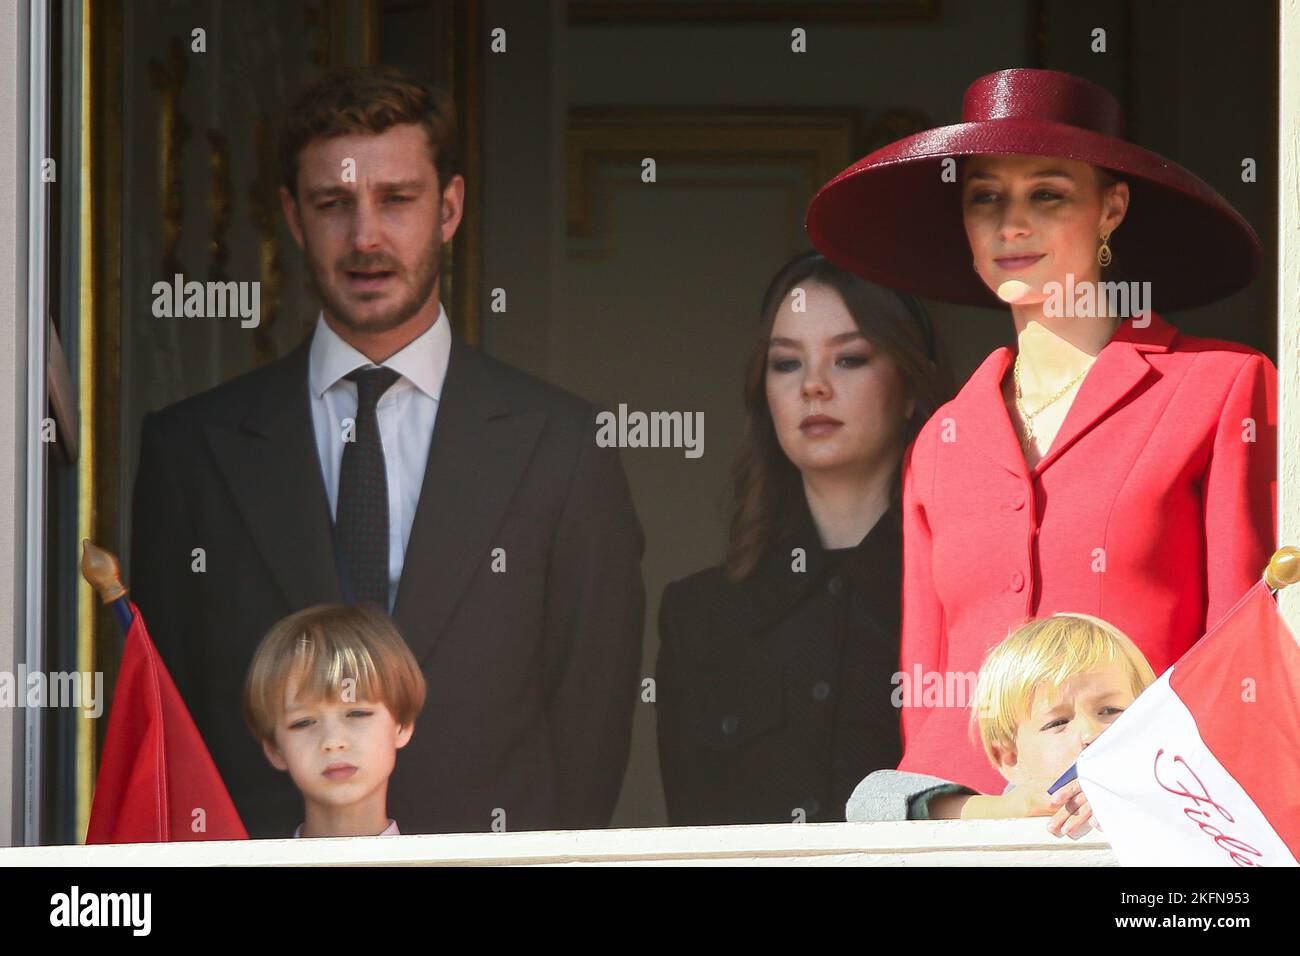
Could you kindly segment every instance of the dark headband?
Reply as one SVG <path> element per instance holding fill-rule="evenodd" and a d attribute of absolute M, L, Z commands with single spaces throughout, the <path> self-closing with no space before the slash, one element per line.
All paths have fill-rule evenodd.
<path fill-rule="evenodd" d="M 937 359 L 932 324 L 928 311 L 918 297 L 910 293 L 902 292 L 891 287 L 884 287 L 890 289 L 903 304 L 920 328 L 924 342 L 927 356 L 931 362 L 937 363 Z"/>
<path fill-rule="evenodd" d="M 927 309 L 918 297 L 879 283 L 872 284 L 887 290 L 899 300 L 920 330 L 928 359 L 934 363 L 938 361 L 935 344 L 932 322 Z M 790 262 L 771 280 L 762 300 L 764 316 L 775 307 L 774 296 L 785 294 L 785 278 L 791 271 L 795 271 L 806 264 L 828 262 L 822 254 L 814 250 L 804 253 Z"/>

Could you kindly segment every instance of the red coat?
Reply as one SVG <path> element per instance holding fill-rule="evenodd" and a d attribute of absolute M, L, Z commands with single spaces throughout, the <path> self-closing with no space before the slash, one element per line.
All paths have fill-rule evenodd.
<path fill-rule="evenodd" d="M 1025 620 L 1064 611 L 1092 614 L 1117 626 L 1143 651 L 1157 675 L 1169 667 L 1258 580 L 1276 545 L 1276 369 L 1266 356 L 1241 344 L 1182 335 L 1153 313 L 1147 329 L 1122 323 L 1086 376 L 1048 453 L 1030 474 L 999 387 L 1015 356 L 1008 346 L 991 353 L 958 394 L 930 419 L 906 454 L 904 486 L 904 570 L 900 669 L 913 696 L 902 709 L 904 753 L 899 769 L 929 773 L 990 793 L 1002 793 L 1005 783 L 969 732 L 970 701 L 960 700 L 960 681 L 944 678 L 952 693 L 946 701 L 922 698 L 915 676 L 977 672 L 987 651 Z"/>

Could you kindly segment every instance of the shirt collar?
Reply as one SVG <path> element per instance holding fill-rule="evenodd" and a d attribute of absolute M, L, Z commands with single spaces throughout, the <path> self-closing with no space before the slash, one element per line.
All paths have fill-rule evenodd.
<path fill-rule="evenodd" d="M 451 336 L 448 316 L 440 302 L 439 314 L 432 326 L 380 365 L 397 372 L 435 401 L 439 400 L 450 356 Z M 319 398 L 348 373 L 373 364 L 368 358 L 346 342 L 324 321 L 322 312 L 318 317 L 311 344 L 309 362 L 309 381 L 313 396 Z"/>
<path fill-rule="evenodd" d="M 400 835 L 397 825 L 394 819 L 390 818 L 388 822 L 388 826 L 377 835 L 379 836 L 395 836 Z M 302 838 L 301 831 L 304 824 L 299 824 L 295 830 L 292 838 L 297 839 Z"/>

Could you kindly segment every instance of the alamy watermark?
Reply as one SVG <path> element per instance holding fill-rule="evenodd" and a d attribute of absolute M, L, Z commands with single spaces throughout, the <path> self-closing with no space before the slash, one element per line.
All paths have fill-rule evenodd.
<path fill-rule="evenodd" d="M 218 318 L 239 317 L 241 328 L 256 328 L 260 323 L 260 282 L 256 281 L 185 281 L 182 273 L 176 273 L 171 284 L 164 280 L 155 283 L 152 288 L 154 299 L 152 309 L 153 315 L 158 318 Z"/>
<path fill-rule="evenodd" d="M 975 704 L 977 675 L 975 671 L 924 671 L 920 664 L 916 664 L 911 672 L 896 672 L 891 679 L 894 689 L 891 695 L 891 702 L 895 708 L 965 708 Z"/>
<path fill-rule="evenodd" d="M 704 412 L 628 411 L 628 406 L 620 402 L 617 413 L 602 410 L 596 417 L 597 428 L 596 441 L 599 447 L 642 448 L 682 448 L 686 458 L 699 459 L 704 453 Z"/>
<path fill-rule="evenodd" d="M 1134 328 L 1145 328 L 1150 324 L 1151 304 L 1151 283 L 1147 281 L 1137 282 L 1105 281 L 1076 283 L 1073 273 L 1067 273 L 1064 283 L 1053 281 L 1044 284 L 1043 291 L 1047 297 L 1043 303 L 1044 315 L 1050 317 L 1072 317 L 1089 318 L 1107 315 L 1124 319 L 1132 316 Z"/>
<path fill-rule="evenodd" d="M 19 664 L 17 672 L 0 671 L 0 707 L 61 707 L 82 709 L 88 717 L 97 718 L 102 715 L 104 707 L 103 672 L 60 672 L 28 671 L 25 664 Z"/>
<path fill-rule="evenodd" d="M 79 885 L 73 884 L 67 892 L 56 893 L 51 896 L 49 922 L 52 927 L 119 927 L 130 928 L 134 936 L 148 936 L 151 931 L 151 912 L 152 894 L 148 892 L 81 892 Z"/>

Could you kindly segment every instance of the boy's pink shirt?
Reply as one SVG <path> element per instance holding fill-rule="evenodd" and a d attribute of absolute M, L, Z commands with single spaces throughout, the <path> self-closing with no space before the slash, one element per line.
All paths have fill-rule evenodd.
<path fill-rule="evenodd" d="M 400 835 L 396 822 L 390 818 L 388 826 L 377 836 L 393 836 Z M 294 830 L 293 839 L 301 838 L 302 823 Z"/>

